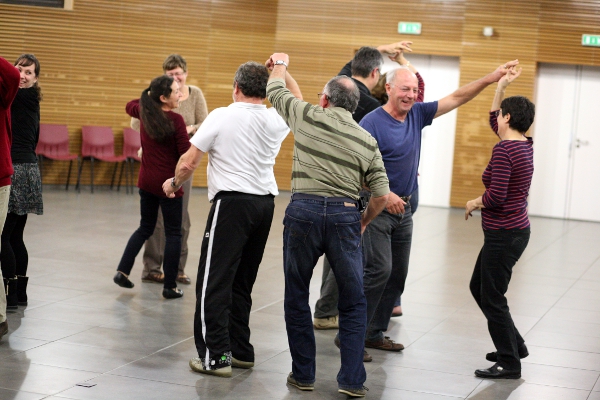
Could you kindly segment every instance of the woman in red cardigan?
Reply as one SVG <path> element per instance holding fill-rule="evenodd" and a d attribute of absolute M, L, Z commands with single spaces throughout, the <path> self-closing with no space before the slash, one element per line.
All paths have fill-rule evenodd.
<path fill-rule="evenodd" d="M 140 130 L 143 154 L 138 182 L 140 197 L 141 222 L 139 227 L 130 238 L 118 267 L 114 282 L 121 287 L 132 288 L 134 285 L 128 278 L 136 257 L 147 239 L 152 235 L 156 224 L 159 206 L 163 212 L 166 240 L 164 259 L 164 286 L 162 295 L 166 298 L 177 298 L 183 296 L 183 292 L 177 288 L 176 280 L 181 246 L 182 202 L 183 189 L 179 189 L 173 198 L 167 198 L 162 189 L 162 183 L 171 177 L 181 155 L 187 151 L 190 145 L 185 123 L 181 115 L 171 111 L 178 106 L 182 96 L 177 82 L 171 77 L 164 75 L 152 80 L 150 87 L 143 91 L 140 99 L 129 102 L 125 109 L 131 117 L 141 119 Z"/>

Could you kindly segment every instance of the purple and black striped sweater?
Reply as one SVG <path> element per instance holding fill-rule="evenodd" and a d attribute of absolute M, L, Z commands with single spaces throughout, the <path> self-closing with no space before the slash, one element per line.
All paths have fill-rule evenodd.
<path fill-rule="evenodd" d="M 482 199 L 485 208 L 482 209 L 482 226 L 484 230 L 515 229 L 524 229 L 530 226 L 527 211 L 527 199 L 534 169 L 533 164 L 533 142 L 530 137 L 527 141 L 505 140 L 498 143 L 494 146 L 491 159 L 482 175 L 482 180 L 486 189 Z M 490 126 L 496 134 L 498 129 L 496 115 L 493 110 L 490 114 Z"/>

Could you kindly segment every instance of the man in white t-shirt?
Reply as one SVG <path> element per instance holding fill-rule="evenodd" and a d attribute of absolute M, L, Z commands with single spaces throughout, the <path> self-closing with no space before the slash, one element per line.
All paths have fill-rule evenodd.
<path fill-rule="evenodd" d="M 267 108 L 264 104 L 269 73 L 266 67 L 253 61 L 238 67 L 233 84 L 233 103 L 227 107 L 218 108 L 211 112 L 190 141 L 192 145 L 178 163 L 175 177 L 165 182 L 162 188 L 169 197 L 192 175 L 205 153 L 209 153 L 208 172 L 208 196 L 212 204 L 203 239 L 196 291 L 197 299 L 194 326 L 195 341 L 199 357 L 190 359 L 190 367 L 196 372 L 227 377 L 232 375 L 231 367 L 250 368 L 254 365 L 254 350 L 250 342 L 249 320 L 252 301 L 251 294 L 271 226 L 274 209 L 274 196 L 279 193 L 272 168 L 282 142 L 290 130 L 274 108 Z M 301 98 L 300 90 L 292 77 L 286 73 L 286 86 Z"/>

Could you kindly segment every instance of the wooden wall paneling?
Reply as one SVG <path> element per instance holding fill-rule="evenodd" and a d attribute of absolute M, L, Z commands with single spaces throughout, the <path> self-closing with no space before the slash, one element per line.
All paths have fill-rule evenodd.
<path fill-rule="evenodd" d="M 523 71 L 518 80 L 507 89 L 506 96 L 517 95 L 525 95 L 532 100 L 535 80 L 539 3 L 532 2 L 506 1 L 491 8 L 486 0 L 471 0 L 467 2 L 463 32 L 463 45 L 461 57 L 461 86 L 487 75 L 500 65 L 514 59 L 519 59 Z M 489 111 L 497 84 L 492 84 L 478 96 L 458 109 L 451 198 L 451 206 L 464 207 L 467 201 L 482 194 L 484 190 L 480 177 L 490 158 L 493 146 L 499 141 L 489 127 Z M 495 31 L 493 38 L 483 36 L 482 31 L 484 26 L 492 26 Z"/>
<path fill-rule="evenodd" d="M 376 45 L 402 40 L 412 40 L 415 54 L 461 56 L 461 84 L 467 83 L 482 76 L 508 59 L 518 57 L 526 70 L 507 94 L 533 95 L 535 71 L 538 62 L 589 65 L 598 65 L 599 49 L 580 46 L 582 33 L 600 33 L 600 0 L 534 0 L 524 3 L 512 0 L 491 4 L 484 0 L 407 0 L 333 0 L 328 2 L 281 0 L 252 1 L 248 0 L 175 0 L 168 2 L 88 0 L 76 3 L 73 11 L 36 7 L 0 5 L 0 54 L 12 61 L 23 52 L 35 52 L 42 64 L 40 80 L 45 96 L 42 106 L 42 122 L 68 124 L 74 153 L 80 150 L 81 126 L 91 124 L 112 126 L 120 152 L 122 129 L 130 124 L 124 112 L 125 103 L 139 94 L 152 78 L 160 74 L 163 58 L 175 51 L 187 58 L 189 70 L 188 82 L 203 89 L 210 110 L 230 104 L 233 75 L 239 64 L 249 60 L 263 62 L 274 50 L 288 52 L 291 57 L 290 73 L 297 79 L 307 101 L 316 101 L 316 95 L 362 45 Z M 481 193 L 480 173 L 485 166 L 495 139 L 489 134 L 486 115 L 494 91 L 493 86 L 458 111 L 451 205 L 462 207 L 465 201 Z M 289 189 L 293 142 L 292 135 L 284 142 L 275 167 L 276 178 L 281 189 Z M 62 163 L 49 163 L 44 172 L 44 183 L 63 183 L 67 166 Z M 398 21 L 422 22 L 423 32 L 418 36 L 398 35 Z M 206 186 L 206 159 L 195 175 L 194 186 Z M 109 165 L 100 168 L 98 183 L 109 183 L 111 170 Z M 491 38 L 482 37 L 483 26 L 493 26 L 497 33 Z M 87 185 L 89 174 L 83 177 Z"/>
<path fill-rule="evenodd" d="M 600 0 L 579 0 L 575 1 L 553 0 L 542 0 L 539 16 L 540 22 L 538 62 L 545 62 L 576 65 L 600 65 L 600 48 L 586 47 L 581 45 L 582 34 L 589 34 L 600 35 Z"/>

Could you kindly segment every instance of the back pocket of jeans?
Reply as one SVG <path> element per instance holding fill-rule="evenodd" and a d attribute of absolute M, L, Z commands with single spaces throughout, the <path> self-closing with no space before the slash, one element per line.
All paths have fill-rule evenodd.
<path fill-rule="evenodd" d="M 285 215 L 283 222 L 285 229 L 289 232 L 288 241 L 288 247 L 293 248 L 306 244 L 305 243 L 308 235 L 312 227 L 313 222 L 309 221 L 302 220 L 292 217 L 288 215 Z M 284 237 L 286 236 L 284 233 Z"/>
<path fill-rule="evenodd" d="M 335 224 L 338 235 L 340 240 L 341 250 L 348 252 L 353 252 L 357 251 L 360 247 L 361 234 L 360 233 L 360 222 L 352 222 L 350 223 L 337 223 Z"/>

